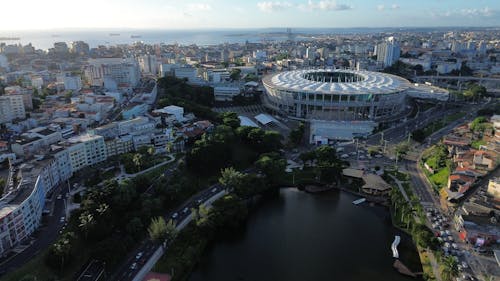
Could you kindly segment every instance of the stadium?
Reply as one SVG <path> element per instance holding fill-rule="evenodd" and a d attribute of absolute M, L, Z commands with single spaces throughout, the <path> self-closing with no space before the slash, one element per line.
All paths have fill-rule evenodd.
<path fill-rule="evenodd" d="M 334 69 L 309 69 L 283 72 L 264 77 L 263 82 L 266 92 L 264 104 L 269 108 L 287 116 L 309 120 L 313 119 L 341 121 L 383 121 L 388 118 L 398 116 L 405 110 L 407 90 L 411 87 L 410 82 L 398 76 L 377 72 Z"/>

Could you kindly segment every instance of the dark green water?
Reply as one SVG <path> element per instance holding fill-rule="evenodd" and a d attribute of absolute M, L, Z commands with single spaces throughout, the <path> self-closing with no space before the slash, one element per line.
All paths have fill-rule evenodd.
<path fill-rule="evenodd" d="M 190 281 L 212 280 L 223 281 L 268 281 L 284 280 L 288 281 L 359 280 L 367 281 L 416 280 L 400 275 L 392 266 L 394 261 L 390 247 L 395 235 L 402 234 L 392 227 L 388 211 L 381 207 L 372 207 L 365 203 L 357 206 L 350 203 L 358 197 L 336 191 L 313 195 L 293 189 L 282 189 L 279 198 L 268 200 L 260 204 L 251 214 L 245 227 L 232 238 L 219 239 L 206 253 L 195 272 L 191 276 Z M 417 254 L 409 237 L 402 235 L 402 243 L 399 248 L 402 261 L 414 271 L 421 271 Z"/>

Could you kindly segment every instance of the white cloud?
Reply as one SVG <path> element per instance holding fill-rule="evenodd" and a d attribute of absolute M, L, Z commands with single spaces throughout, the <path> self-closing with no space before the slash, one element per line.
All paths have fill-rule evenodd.
<path fill-rule="evenodd" d="M 257 7 L 263 12 L 269 13 L 273 12 L 278 11 L 292 7 L 292 4 L 288 2 L 270 1 L 266 2 L 259 2 L 257 3 Z"/>
<path fill-rule="evenodd" d="M 400 8 L 401 7 L 397 4 L 393 4 L 389 7 L 387 7 L 387 9 L 396 10 Z M 378 4 L 380 5 L 377 5 L 377 10 L 380 11 L 384 11 L 386 10 L 386 6 L 382 4 Z"/>
<path fill-rule="evenodd" d="M 316 2 L 309 0 L 307 5 L 299 5 L 299 8 L 307 10 L 335 11 L 339 11 L 348 10 L 352 9 L 354 7 L 344 4 L 340 4 L 338 3 L 334 0 L 324 0 Z"/>
<path fill-rule="evenodd" d="M 187 5 L 188 10 L 191 11 L 208 11 L 212 10 L 212 8 L 209 4 L 205 3 L 191 3 Z"/>
<path fill-rule="evenodd" d="M 485 17 L 492 17 L 498 14 L 498 11 L 492 9 L 488 7 L 483 7 L 485 8 L 474 8 L 449 10 L 444 12 L 433 12 L 430 14 L 434 17 L 466 17 L 470 18 Z"/>

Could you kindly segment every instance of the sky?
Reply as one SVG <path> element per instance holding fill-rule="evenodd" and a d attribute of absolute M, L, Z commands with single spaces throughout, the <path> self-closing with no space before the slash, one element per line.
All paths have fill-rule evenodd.
<path fill-rule="evenodd" d="M 103 28 L 121 29 L 125 28 L 146 29 L 196 29 L 215 28 L 220 29 L 281 27 L 301 28 L 383 27 L 407 27 L 450 26 L 500 26 L 500 0 L 379 0 L 281 0 L 277 1 L 247 0 L 86 0 L 82 1 L 62 0 L 0 0 L 0 31 L 21 30 L 71 29 L 78 28 L 88 29 Z"/>

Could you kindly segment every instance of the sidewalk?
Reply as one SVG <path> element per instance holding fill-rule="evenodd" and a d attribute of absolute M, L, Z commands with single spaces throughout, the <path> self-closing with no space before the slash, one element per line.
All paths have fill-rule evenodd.
<path fill-rule="evenodd" d="M 157 168 L 175 161 L 175 157 L 173 155 L 169 155 L 167 156 L 171 158 L 170 159 L 155 165 L 139 172 L 132 174 L 127 174 L 124 169 L 124 165 L 120 165 L 120 171 L 121 169 L 120 175 L 116 176 L 115 179 L 117 180 L 121 180 L 126 179 L 133 178 L 140 175 L 148 172 Z"/>

